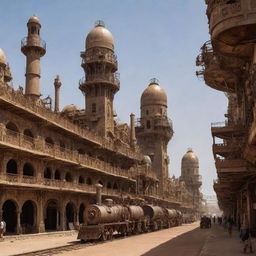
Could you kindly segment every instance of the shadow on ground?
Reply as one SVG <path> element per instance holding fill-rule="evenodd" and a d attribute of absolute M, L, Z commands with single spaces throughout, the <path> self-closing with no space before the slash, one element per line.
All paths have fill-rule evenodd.
<path fill-rule="evenodd" d="M 142 255 L 140 256 L 198 256 L 200 253 L 205 243 L 206 239 L 210 233 L 210 229 L 203 229 L 197 228 L 193 230 L 186 233 L 173 238 L 166 242 L 154 248 Z"/>

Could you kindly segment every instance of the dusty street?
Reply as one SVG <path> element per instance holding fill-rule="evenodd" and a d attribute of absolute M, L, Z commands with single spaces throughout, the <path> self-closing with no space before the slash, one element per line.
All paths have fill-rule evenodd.
<path fill-rule="evenodd" d="M 195 223 L 191 224 L 185 225 L 182 226 L 141 235 L 137 236 L 132 236 L 125 239 L 113 241 L 111 242 L 100 244 L 75 251 L 76 256 L 92 255 L 97 256 L 141 256 L 139 255 L 148 256 L 155 256 L 159 255 L 164 256 L 168 256 L 172 255 L 177 256 L 195 256 L 199 255 L 201 251 L 207 237 L 210 232 L 209 230 L 200 230 L 198 227 L 199 223 Z M 57 254 L 60 255 L 74 256 L 74 251 Z"/>

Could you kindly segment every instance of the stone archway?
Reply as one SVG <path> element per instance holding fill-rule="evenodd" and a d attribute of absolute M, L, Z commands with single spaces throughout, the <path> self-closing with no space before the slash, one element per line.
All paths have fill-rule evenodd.
<path fill-rule="evenodd" d="M 26 234 L 35 232 L 35 226 L 36 222 L 37 210 L 36 204 L 32 201 L 31 200 L 27 200 L 23 205 L 22 207 L 21 216 L 21 223 L 22 233 Z"/>
<path fill-rule="evenodd" d="M 7 200 L 3 205 L 2 209 L 3 211 L 3 219 L 6 223 L 6 233 L 8 234 L 12 234 L 17 232 L 17 205 L 14 201 L 10 200 Z"/>
<path fill-rule="evenodd" d="M 45 227 L 45 230 L 48 231 L 57 231 L 60 224 L 59 216 L 59 212 L 57 202 L 54 200 L 49 200 L 46 206 Z"/>
<path fill-rule="evenodd" d="M 83 203 L 82 203 L 79 208 L 79 224 L 85 223 L 84 222 L 84 213 L 85 207 Z"/>
<path fill-rule="evenodd" d="M 66 229 L 68 230 L 70 230 L 74 229 L 75 221 L 75 208 L 73 203 L 69 202 L 66 206 Z"/>

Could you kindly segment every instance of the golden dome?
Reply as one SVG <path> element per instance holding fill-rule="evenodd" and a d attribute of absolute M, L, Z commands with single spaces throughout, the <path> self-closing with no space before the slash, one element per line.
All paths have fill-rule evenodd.
<path fill-rule="evenodd" d="M 28 23 L 35 23 L 40 24 L 40 22 L 39 18 L 34 15 L 33 16 L 29 18 Z"/>
<path fill-rule="evenodd" d="M 61 112 L 64 113 L 68 113 L 73 112 L 79 110 L 79 108 L 73 104 L 71 104 L 66 106 L 65 106 Z"/>
<path fill-rule="evenodd" d="M 0 48 L 0 64 L 8 65 L 7 64 L 7 59 L 3 50 Z"/>
<path fill-rule="evenodd" d="M 156 79 L 152 79 L 149 85 L 144 91 L 141 97 L 141 107 L 151 105 L 162 105 L 167 107 L 167 96 L 165 92 L 159 85 Z"/>
<path fill-rule="evenodd" d="M 187 153 L 183 156 L 182 161 L 182 167 L 199 167 L 199 160 L 195 153 L 194 153 L 192 149 L 188 149 Z"/>
<path fill-rule="evenodd" d="M 111 33 L 108 29 L 106 29 L 103 22 L 102 21 L 98 21 L 96 24 L 95 28 L 92 29 L 89 33 L 86 38 L 86 50 L 87 50 L 94 47 L 100 47 L 107 48 L 113 51 L 114 51 L 114 41 L 113 37 Z"/>

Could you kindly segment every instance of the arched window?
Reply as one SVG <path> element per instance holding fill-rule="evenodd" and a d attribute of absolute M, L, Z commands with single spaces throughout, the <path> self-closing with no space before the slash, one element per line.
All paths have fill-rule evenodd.
<path fill-rule="evenodd" d="M 92 106 L 92 113 L 96 113 L 96 103 L 93 103 Z"/>
<path fill-rule="evenodd" d="M 29 163 L 25 163 L 23 169 L 23 175 L 28 176 L 34 176 L 34 170 L 33 166 Z"/>
<path fill-rule="evenodd" d="M 110 189 L 112 188 L 112 186 L 110 182 L 107 183 L 107 188 Z"/>
<path fill-rule="evenodd" d="M 80 148 L 78 149 L 78 153 L 84 155 L 85 153 L 84 149 Z"/>
<path fill-rule="evenodd" d="M 113 186 L 113 189 L 117 190 L 118 188 L 116 181 Z"/>
<path fill-rule="evenodd" d="M 10 135 L 17 136 L 17 134 L 19 131 L 16 125 L 12 122 L 8 122 L 6 126 L 7 130 L 7 134 Z"/>
<path fill-rule="evenodd" d="M 50 167 L 49 169 L 48 167 L 44 169 L 44 178 L 49 179 L 51 179 L 51 172 L 52 174 Z"/>
<path fill-rule="evenodd" d="M 48 137 L 45 139 L 45 141 L 47 144 L 47 145 L 52 147 L 54 144 L 54 140 L 53 142 L 52 138 Z"/>
<path fill-rule="evenodd" d="M 151 127 L 150 119 L 149 121 L 148 119 L 146 123 L 147 129 L 150 129 Z"/>
<path fill-rule="evenodd" d="M 68 171 L 65 176 L 65 180 L 68 182 L 72 182 L 73 180 L 73 179 L 70 173 Z"/>
<path fill-rule="evenodd" d="M 84 184 L 85 182 L 84 178 L 81 176 L 79 176 L 79 184 Z"/>
<path fill-rule="evenodd" d="M 150 114 L 149 113 L 148 109 L 147 111 L 146 109 L 146 115 Z"/>
<path fill-rule="evenodd" d="M 60 145 L 60 149 L 63 153 L 65 150 L 65 143 L 62 141 L 61 140 L 59 144 Z"/>
<path fill-rule="evenodd" d="M 55 172 L 54 177 L 55 180 L 61 180 L 60 170 L 59 172 L 58 168 Z"/>
<path fill-rule="evenodd" d="M 32 134 L 31 130 L 27 129 L 24 130 L 24 135 L 31 138 L 34 138 L 33 133 Z"/>
<path fill-rule="evenodd" d="M 86 181 L 87 186 L 88 185 L 92 185 L 92 181 L 90 177 L 88 177 Z"/>
<path fill-rule="evenodd" d="M 6 172 L 9 173 L 13 174 L 17 174 L 18 170 L 17 172 L 17 164 L 15 160 L 12 159 L 8 161 L 6 168 Z"/>

